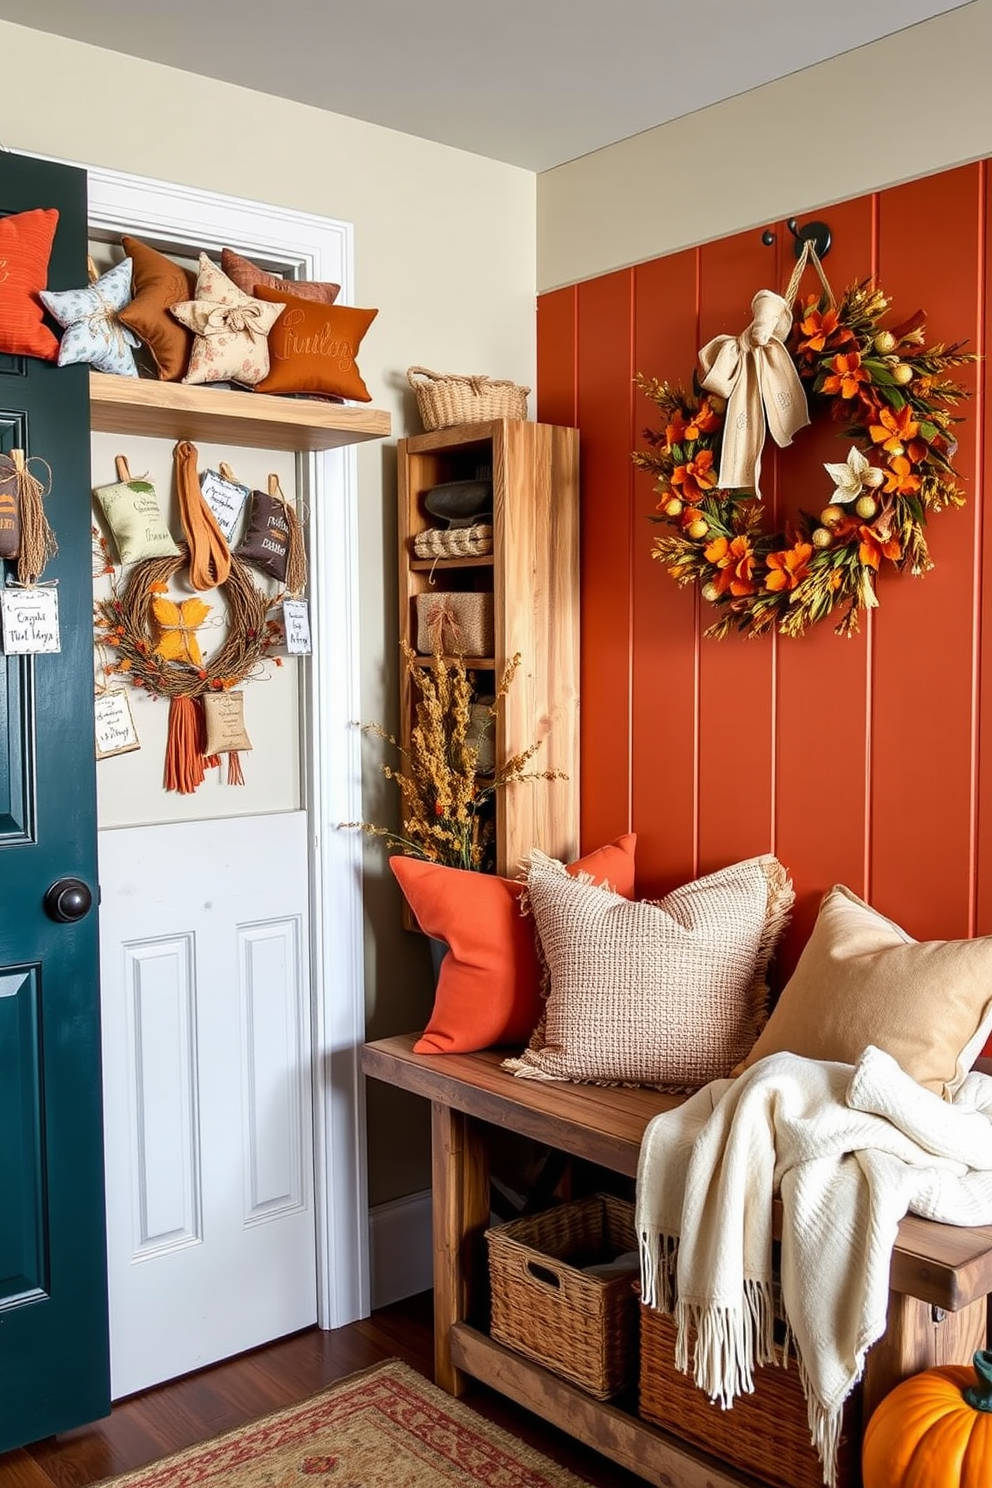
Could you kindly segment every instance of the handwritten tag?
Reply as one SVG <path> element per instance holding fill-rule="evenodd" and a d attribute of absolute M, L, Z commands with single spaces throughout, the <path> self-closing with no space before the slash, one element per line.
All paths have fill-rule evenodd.
<path fill-rule="evenodd" d="M 308 607 L 307 601 L 299 599 L 287 599 L 282 604 L 286 650 L 288 655 L 308 655 L 312 652 Z"/>
<path fill-rule="evenodd" d="M 21 654 L 57 653 L 61 651 L 57 590 L 53 587 L 44 586 L 33 588 L 8 588 L 0 592 L 0 613 L 2 617 L 3 650 L 8 655 Z"/>
<path fill-rule="evenodd" d="M 205 470 L 200 477 L 200 488 L 204 500 L 214 516 L 227 542 L 232 544 L 237 523 L 250 492 L 249 487 L 226 479 L 217 471 Z"/>
<path fill-rule="evenodd" d="M 95 722 L 96 756 L 98 760 L 141 749 L 127 693 L 121 690 L 115 690 L 98 695 L 95 700 Z"/>

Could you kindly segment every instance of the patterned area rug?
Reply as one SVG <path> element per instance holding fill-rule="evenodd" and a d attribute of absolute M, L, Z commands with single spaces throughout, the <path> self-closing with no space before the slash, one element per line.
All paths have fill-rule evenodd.
<path fill-rule="evenodd" d="M 190 1488 L 194 1484 L 217 1488 L 480 1488 L 587 1488 L 583 1481 L 433 1386 L 401 1361 L 393 1360 L 340 1382 L 301 1403 L 108 1482 L 103 1488 Z"/>

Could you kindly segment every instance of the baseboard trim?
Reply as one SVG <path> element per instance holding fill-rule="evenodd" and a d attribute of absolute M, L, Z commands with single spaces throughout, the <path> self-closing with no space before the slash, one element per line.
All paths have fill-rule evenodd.
<path fill-rule="evenodd" d="M 430 1189 L 372 1207 L 369 1217 L 371 1304 L 374 1310 L 430 1289 L 433 1284 L 432 1195 Z"/>

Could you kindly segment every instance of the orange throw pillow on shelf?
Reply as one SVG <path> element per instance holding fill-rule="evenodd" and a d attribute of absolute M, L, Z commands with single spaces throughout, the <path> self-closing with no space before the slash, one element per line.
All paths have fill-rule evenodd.
<path fill-rule="evenodd" d="M 362 402 L 371 402 L 371 396 L 360 374 L 356 359 L 359 345 L 379 310 L 317 303 L 279 292 L 259 283 L 254 292 L 256 299 L 286 306 L 268 334 L 270 369 L 268 376 L 257 384 L 254 391 L 273 394 L 306 393 L 336 396 Z"/>
<path fill-rule="evenodd" d="M 182 379 L 188 367 L 194 334 L 169 314 L 171 305 L 195 299 L 197 276 L 148 245 L 129 235 L 124 235 L 121 241 L 125 252 L 132 260 L 132 299 L 119 314 L 120 321 L 144 342 L 155 362 L 161 380 L 176 381 Z"/>
<path fill-rule="evenodd" d="M 442 960 L 431 1018 L 413 1052 L 424 1054 L 471 1052 L 492 1047 L 527 1044 L 542 1013 L 541 968 L 533 918 L 522 914 L 520 902 L 527 882 L 449 867 L 395 854 L 389 863 L 424 933 L 445 941 L 450 949 Z M 589 874 L 597 885 L 606 883 L 624 897 L 633 898 L 635 834 L 628 834 L 568 865 L 569 874 Z"/>
<path fill-rule="evenodd" d="M 47 288 L 48 266 L 59 213 L 53 208 L 33 210 L 0 218 L 0 352 L 15 355 L 27 355 L 50 361 L 58 359 L 59 340 L 43 322 L 44 310 L 38 294 Z"/>

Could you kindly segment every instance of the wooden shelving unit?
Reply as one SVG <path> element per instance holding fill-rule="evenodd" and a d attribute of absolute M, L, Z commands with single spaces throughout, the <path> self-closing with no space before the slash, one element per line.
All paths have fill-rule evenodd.
<path fill-rule="evenodd" d="M 314 452 L 388 437 L 391 431 L 390 414 L 385 410 L 319 401 L 108 375 L 94 372 L 90 376 L 91 423 L 94 431 L 173 438 L 295 451 Z"/>
<path fill-rule="evenodd" d="M 520 783 L 496 794 L 496 872 L 515 877 L 521 858 L 534 847 L 566 859 L 577 855 L 579 830 L 579 505 L 577 429 L 519 420 L 496 420 L 413 436 L 399 441 L 399 634 L 416 650 L 416 596 L 439 589 L 489 591 L 494 595 L 495 645 L 493 657 L 465 657 L 466 666 L 478 673 L 478 691 L 493 693 L 507 661 L 519 651 L 522 661 L 499 713 L 495 741 L 497 761 L 522 751 L 538 737 L 543 740 L 533 768 L 562 770 L 568 779 Z M 449 481 L 478 478 L 480 470 L 493 473 L 493 554 L 485 557 L 418 559 L 412 550 L 416 535 L 438 522 L 424 509 L 424 495 L 432 486 Z M 401 744 L 408 745 L 416 692 L 404 669 L 401 686 Z"/>

